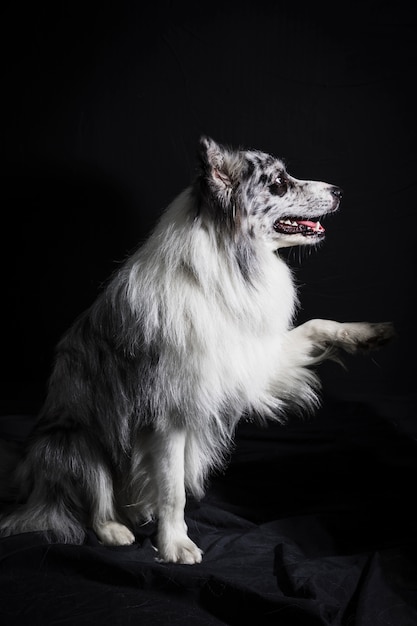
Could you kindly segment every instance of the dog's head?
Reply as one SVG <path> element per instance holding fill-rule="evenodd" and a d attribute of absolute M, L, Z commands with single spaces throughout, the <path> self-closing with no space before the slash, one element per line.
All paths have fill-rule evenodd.
<path fill-rule="evenodd" d="M 201 164 L 200 191 L 203 195 L 206 205 L 221 220 L 221 224 L 230 228 L 234 231 L 243 229 L 252 237 L 264 242 L 267 246 L 275 250 L 279 248 L 298 245 L 315 244 L 324 238 L 326 232 L 320 221 L 324 216 L 337 210 L 342 196 L 342 191 L 339 187 L 323 182 L 296 179 L 288 173 L 282 161 L 268 154 L 255 150 L 232 150 L 218 144 L 209 138 L 203 137 L 200 142 L 200 160 Z"/>

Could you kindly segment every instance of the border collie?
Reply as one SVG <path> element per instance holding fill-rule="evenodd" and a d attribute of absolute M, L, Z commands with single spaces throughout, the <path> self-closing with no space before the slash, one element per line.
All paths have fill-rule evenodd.
<path fill-rule="evenodd" d="M 277 251 L 287 246 L 315 246 L 326 237 L 321 218 L 338 210 L 343 190 L 332 184 L 293 178 L 281 160 L 258 150 L 229 149 L 204 136 L 199 144 L 199 169 L 195 181 L 171 203 L 144 244 L 118 269 L 91 307 L 81 315 L 59 343 L 46 399 L 15 477 L 20 492 L 17 506 L 1 520 L 1 535 L 44 530 L 52 541 L 82 543 L 86 527 L 91 527 L 104 545 L 124 545 L 133 543 L 135 525 L 157 518 L 157 554 L 161 561 L 189 564 L 201 562 L 202 552 L 188 536 L 184 515 L 186 492 L 201 499 L 209 472 L 226 462 L 238 421 L 243 417 L 283 421 L 290 410 L 312 411 L 319 405 L 319 381 L 313 366 L 327 358 L 336 358 L 340 348 L 350 353 L 383 345 L 394 334 L 390 323 L 344 323 L 316 318 L 294 327 L 297 294 L 290 268 Z"/>

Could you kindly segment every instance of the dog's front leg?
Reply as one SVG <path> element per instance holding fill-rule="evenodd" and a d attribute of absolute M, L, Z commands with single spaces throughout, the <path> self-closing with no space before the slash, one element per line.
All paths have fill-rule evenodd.
<path fill-rule="evenodd" d="M 161 432 L 154 433 L 154 461 L 155 475 L 158 492 L 158 525 L 157 542 L 160 561 L 188 564 L 200 563 L 202 559 L 202 551 L 189 539 L 184 518 L 185 499 L 184 474 L 184 457 L 186 433 L 178 428 L 161 433 Z"/>
<path fill-rule="evenodd" d="M 388 322 L 377 323 L 363 322 L 340 322 L 323 319 L 312 319 L 290 331 L 288 336 L 293 346 L 299 345 L 304 346 L 305 352 L 319 360 L 331 354 L 333 349 L 341 348 L 347 352 L 354 353 L 359 350 L 370 350 L 378 348 L 388 342 L 395 334 L 392 324 Z"/>

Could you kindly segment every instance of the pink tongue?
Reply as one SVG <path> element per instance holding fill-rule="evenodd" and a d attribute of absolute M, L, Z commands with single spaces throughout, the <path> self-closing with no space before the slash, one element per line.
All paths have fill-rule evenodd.
<path fill-rule="evenodd" d="M 322 232 L 325 230 L 320 223 L 318 229 L 317 229 L 317 225 L 318 223 L 310 221 L 298 220 L 297 219 L 297 223 L 301 225 L 304 225 L 314 230 L 319 230 L 318 231 L 318 232 Z"/>

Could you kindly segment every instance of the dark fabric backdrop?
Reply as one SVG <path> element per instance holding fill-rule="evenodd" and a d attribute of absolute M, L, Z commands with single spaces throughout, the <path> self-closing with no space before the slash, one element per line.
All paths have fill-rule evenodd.
<path fill-rule="evenodd" d="M 332 368 L 332 382 L 344 389 L 364 390 L 365 382 L 377 391 L 408 392 L 414 383 L 406 357 L 416 344 L 410 302 L 413 295 L 415 259 L 414 228 L 416 168 L 415 19 L 409 3 L 383 6 L 370 2 L 328 4 L 285 2 L 186 3 L 157 0 L 145 8 L 140 3 L 123 1 L 113 5 L 75 2 L 3 4 L 2 143 L 3 266 L 5 327 L 3 412 L 36 408 L 41 400 L 54 344 L 76 315 L 89 305 L 112 270 L 146 235 L 162 210 L 194 177 L 196 144 L 202 132 L 221 142 L 258 148 L 283 157 L 294 176 L 331 181 L 346 190 L 341 212 L 328 222 L 326 247 L 300 261 L 297 250 L 291 254 L 304 303 L 299 319 L 317 316 L 345 319 L 394 320 L 400 339 L 370 364 L 357 359 L 347 379 L 342 371 Z"/>
<path fill-rule="evenodd" d="M 2 430 L 7 438 L 21 441 L 42 402 L 56 342 L 75 317 L 90 304 L 111 272 L 146 236 L 162 210 L 194 177 L 196 146 L 201 133 L 231 145 L 258 148 L 284 158 L 291 173 L 300 178 L 321 179 L 341 186 L 345 192 L 341 212 L 327 221 L 325 246 L 311 254 L 287 253 L 301 289 L 300 322 L 311 317 L 394 322 L 399 336 L 391 345 L 369 357 L 347 358 L 345 370 L 333 364 L 322 366 L 325 404 L 316 419 L 263 430 L 245 424 L 239 429 L 235 454 L 226 475 L 215 477 L 205 501 L 189 504 L 189 527 L 207 553 L 202 565 L 191 568 L 155 564 L 151 544 L 153 528 L 144 529 L 133 549 L 109 550 L 99 546 L 91 534 L 85 547 L 47 546 L 41 537 L 30 535 L 3 540 L 1 608 L 6 624 L 109 624 L 158 623 L 239 624 L 247 617 L 261 624 L 344 624 L 409 626 L 417 624 L 417 585 L 413 504 L 417 478 L 414 363 L 416 347 L 412 302 L 415 290 L 416 134 L 416 19 L 412 3 L 343 2 L 330 4 L 270 1 L 209 3 L 155 0 L 147 6 L 137 2 L 74 2 L 2 3 L 2 82 L 1 193 L 2 215 L 2 362 L 0 408 Z"/>

